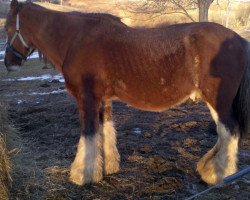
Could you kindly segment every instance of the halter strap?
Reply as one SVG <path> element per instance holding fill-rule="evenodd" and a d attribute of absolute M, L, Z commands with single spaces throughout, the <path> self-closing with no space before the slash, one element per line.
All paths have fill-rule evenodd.
<path fill-rule="evenodd" d="M 18 36 L 23 45 L 28 49 L 30 48 L 29 46 L 25 41 L 22 35 L 21 36 L 20 27 L 19 13 L 17 13 L 16 22 L 16 31 L 10 42 L 10 45 L 12 45 L 16 38 Z"/>
<path fill-rule="evenodd" d="M 17 13 L 16 24 L 16 29 L 18 32 L 20 27 L 19 20 L 19 13 Z"/>
<path fill-rule="evenodd" d="M 21 36 L 20 27 L 20 22 L 19 13 L 17 13 L 16 22 L 16 30 L 10 42 L 8 43 L 7 41 L 7 48 L 11 50 L 14 55 L 24 60 L 26 60 L 29 55 L 33 53 L 34 49 L 31 48 L 25 41 L 22 35 Z M 16 50 L 13 46 L 13 44 L 15 40 L 18 37 L 23 45 L 28 51 L 28 52 L 27 56 L 24 56 Z"/>

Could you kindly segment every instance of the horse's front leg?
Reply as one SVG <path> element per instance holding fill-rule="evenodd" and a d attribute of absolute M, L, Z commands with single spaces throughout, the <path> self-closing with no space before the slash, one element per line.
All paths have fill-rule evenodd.
<path fill-rule="evenodd" d="M 70 177 L 71 181 L 78 185 L 83 185 L 87 183 L 94 182 L 99 182 L 103 177 L 103 164 L 101 151 L 102 147 L 102 126 L 99 122 L 99 109 L 102 102 L 99 100 L 91 89 L 87 89 L 81 94 L 77 96 L 77 101 L 79 109 L 80 116 L 82 128 L 82 130 L 79 142 L 77 149 L 76 157 L 71 166 Z"/>

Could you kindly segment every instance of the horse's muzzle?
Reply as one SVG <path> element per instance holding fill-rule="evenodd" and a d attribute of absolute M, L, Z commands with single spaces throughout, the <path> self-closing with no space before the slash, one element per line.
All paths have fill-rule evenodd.
<path fill-rule="evenodd" d="M 6 59 L 4 61 L 7 71 L 15 71 L 19 70 L 21 66 L 20 65 L 7 62 Z"/>
<path fill-rule="evenodd" d="M 7 71 L 16 71 L 20 69 L 21 65 L 21 63 L 19 59 L 11 59 L 9 56 L 8 58 L 5 54 L 4 63 L 6 67 Z"/>
<path fill-rule="evenodd" d="M 20 70 L 21 66 L 15 65 L 11 65 L 13 66 L 6 66 L 7 71 L 16 71 Z"/>

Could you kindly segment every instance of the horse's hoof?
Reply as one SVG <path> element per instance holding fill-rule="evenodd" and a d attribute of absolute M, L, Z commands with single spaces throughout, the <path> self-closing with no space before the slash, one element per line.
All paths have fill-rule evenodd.
<path fill-rule="evenodd" d="M 120 164 L 120 156 L 116 147 L 115 147 L 112 152 L 114 154 L 109 155 L 105 155 L 105 159 L 104 174 L 107 175 L 117 173 L 119 171 L 120 167 L 119 162 Z"/>
<path fill-rule="evenodd" d="M 70 181 L 77 185 L 81 186 L 87 184 L 91 183 L 95 183 L 100 182 L 103 178 L 103 177 L 102 173 L 99 173 L 95 172 L 91 173 L 87 172 L 88 173 L 84 173 L 83 170 L 75 169 L 71 169 L 70 176 Z"/>
<path fill-rule="evenodd" d="M 106 175 L 114 174 L 118 172 L 119 172 L 120 168 L 119 167 L 119 163 L 118 165 L 106 167 L 104 173 Z"/>
<path fill-rule="evenodd" d="M 202 159 L 198 162 L 197 166 L 197 170 L 199 173 L 203 181 L 205 181 L 207 184 L 214 185 L 221 181 L 222 181 L 222 179 L 236 172 L 237 170 L 237 168 L 235 164 L 229 163 L 230 166 L 226 166 L 223 162 L 220 161 L 223 160 L 216 157 L 218 156 L 214 156 L 210 158 L 205 160 L 206 159 Z"/>
<path fill-rule="evenodd" d="M 120 169 L 119 165 L 119 161 L 116 160 L 116 161 L 111 162 L 107 163 L 104 170 L 104 174 L 107 175 L 113 174 L 118 172 Z"/>
<path fill-rule="evenodd" d="M 198 163 L 197 166 L 197 170 L 200 175 L 202 180 L 206 182 L 208 184 L 212 185 L 216 184 L 219 180 L 218 172 L 217 171 L 215 166 L 215 162 L 213 158 L 209 160 L 206 160 L 206 163 L 205 161 L 201 159 Z"/>
<path fill-rule="evenodd" d="M 81 186 L 90 182 L 90 180 L 88 180 L 84 179 L 84 176 L 82 174 L 78 173 L 75 171 L 76 172 L 71 171 L 70 176 L 70 181 L 75 184 Z"/>

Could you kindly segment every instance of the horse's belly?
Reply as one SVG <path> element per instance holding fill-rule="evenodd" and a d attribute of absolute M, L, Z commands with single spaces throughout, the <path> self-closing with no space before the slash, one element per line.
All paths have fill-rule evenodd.
<path fill-rule="evenodd" d="M 117 99 L 134 107 L 142 110 L 153 111 L 163 111 L 169 109 L 169 108 L 182 103 L 183 102 L 188 99 L 192 92 L 191 88 L 187 90 L 180 89 L 176 89 L 172 87 L 167 87 L 169 88 L 164 87 L 166 88 L 154 88 L 154 90 L 146 89 L 144 88 L 140 90 L 138 89 L 137 91 L 131 90 L 128 89 L 121 92 L 121 91 L 116 95 Z"/>

